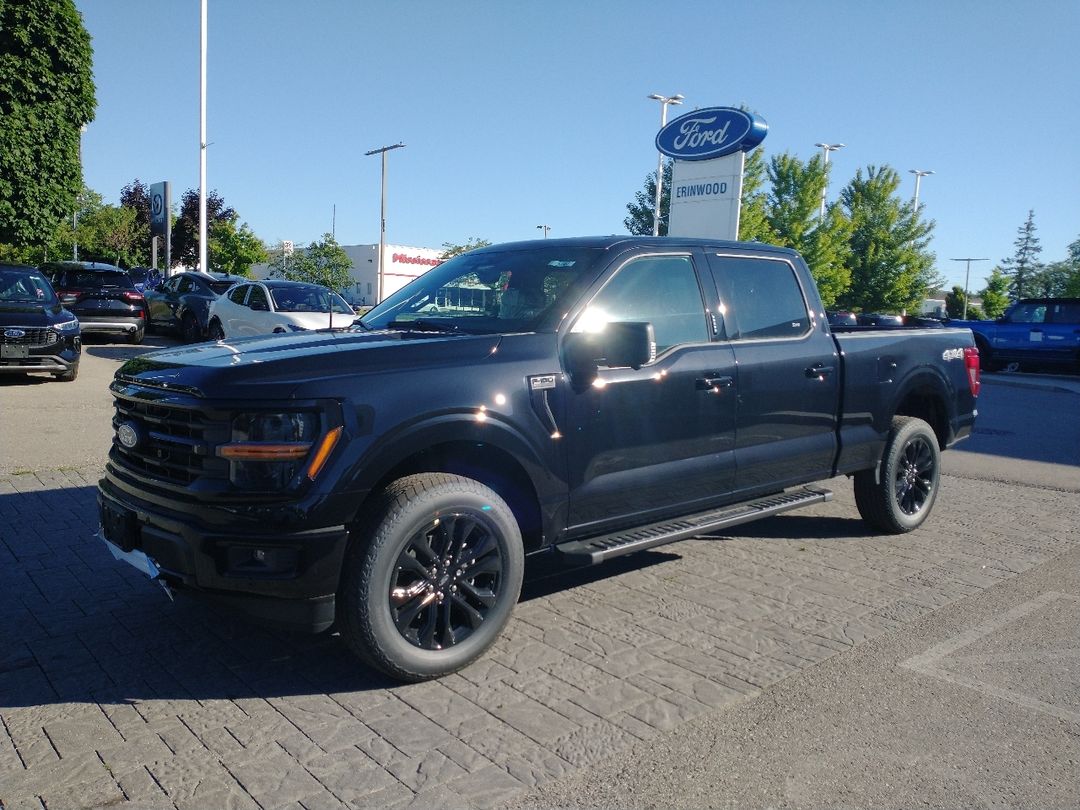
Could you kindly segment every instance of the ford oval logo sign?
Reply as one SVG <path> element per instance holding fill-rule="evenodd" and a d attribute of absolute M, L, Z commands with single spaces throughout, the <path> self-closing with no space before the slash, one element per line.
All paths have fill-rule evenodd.
<path fill-rule="evenodd" d="M 24 337 L 26 334 L 25 330 L 12 328 L 4 331 L 4 337 L 15 339 Z"/>
<path fill-rule="evenodd" d="M 668 123 L 657 135 L 655 141 L 658 151 L 673 158 L 690 161 L 713 159 L 740 151 L 747 151 L 761 143 L 767 133 L 768 126 L 765 120 L 739 109 L 727 107 L 713 107 L 696 110 L 681 116 Z"/>

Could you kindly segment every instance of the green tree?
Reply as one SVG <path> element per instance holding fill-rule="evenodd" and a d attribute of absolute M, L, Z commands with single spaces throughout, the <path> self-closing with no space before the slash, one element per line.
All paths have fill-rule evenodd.
<path fill-rule="evenodd" d="M 286 257 L 282 251 L 275 251 L 270 263 L 272 276 L 295 281 L 302 281 L 322 285 L 340 293 L 352 285 L 353 281 L 350 272 L 352 263 L 346 252 L 341 248 L 330 233 L 326 233 L 321 241 L 312 242 L 305 248 L 297 248 L 291 256 Z"/>
<path fill-rule="evenodd" d="M 488 240 L 476 237 L 471 237 L 463 244 L 457 244 L 445 241 L 442 245 L 443 251 L 439 258 L 444 261 L 466 252 L 482 247 L 490 246 L 492 243 Z"/>
<path fill-rule="evenodd" d="M 929 239 L 934 227 L 933 221 L 923 221 L 911 202 L 901 202 L 897 194 L 900 183 L 899 174 L 890 167 L 868 166 L 865 173 L 860 169 L 840 194 L 840 200 L 851 223 L 850 249 L 851 287 L 838 299 L 841 306 L 869 311 L 900 312 L 906 310 L 917 311 L 929 290 L 938 286 L 940 278 L 934 268 L 935 256 L 928 249 Z"/>
<path fill-rule="evenodd" d="M 208 262 L 214 271 L 240 275 L 250 275 L 250 269 L 253 264 L 267 262 L 269 255 L 266 247 L 245 222 L 238 229 L 235 220 L 217 220 L 210 229 Z"/>
<path fill-rule="evenodd" d="M 773 243 L 774 235 L 769 226 L 767 216 L 767 202 L 768 196 L 764 188 L 766 177 L 766 168 L 762 149 L 756 148 L 746 154 L 744 167 L 738 239 L 742 240 Z"/>
<path fill-rule="evenodd" d="M 951 291 L 945 295 L 946 312 L 950 318 L 966 318 L 970 320 L 980 320 L 984 317 L 983 312 L 978 306 L 968 301 L 965 309 L 965 302 L 966 296 L 963 287 L 954 284 Z"/>
<path fill-rule="evenodd" d="M 149 187 L 136 178 L 133 182 L 122 187 L 120 194 L 120 203 L 122 207 L 132 209 L 135 213 L 135 226 L 137 230 L 140 252 L 148 256 L 152 254 L 152 242 L 150 230 L 151 218 L 151 201 Z M 159 244 L 159 251 L 164 252 L 164 246 Z"/>
<path fill-rule="evenodd" d="M 81 129 L 94 118 L 96 102 L 92 73 L 92 50 L 89 35 L 72 0 L 0 0 L 0 243 L 24 246 L 48 242 L 60 220 L 71 217 L 82 183 L 80 151 Z"/>
<path fill-rule="evenodd" d="M 978 294 L 982 301 L 982 307 L 987 318 L 996 319 L 1003 314 L 1009 303 L 1008 289 L 1009 285 L 1009 279 L 1002 271 L 1000 267 L 995 267 L 986 281 L 986 285 Z"/>
<path fill-rule="evenodd" d="M 767 173 L 772 188 L 767 196 L 765 215 L 772 243 L 795 249 L 803 255 L 815 280 L 824 305 L 830 308 L 850 285 L 851 273 L 847 264 L 851 227 L 841 208 L 835 203 L 827 209 L 824 219 L 820 217 L 820 204 L 826 181 L 823 159 L 817 155 L 805 163 L 788 153 L 772 157 Z"/>
<path fill-rule="evenodd" d="M 171 258 L 174 265 L 180 264 L 190 267 L 196 267 L 199 261 L 199 192 L 195 189 L 190 189 L 182 195 L 179 215 L 172 224 Z M 214 189 L 207 194 L 207 226 L 208 234 L 215 222 L 235 220 L 238 212 L 226 206 L 223 199 Z"/>
<path fill-rule="evenodd" d="M 103 205 L 80 218 L 78 231 L 80 240 L 80 259 L 104 261 L 127 267 L 146 263 L 145 247 L 140 242 L 140 230 L 136 222 L 136 210 L 121 206 Z"/>
<path fill-rule="evenodd" d="M 653 230 L 657 171 L 652 171 L 646 178 L 643 189 L 635 193 L 634 201 L 626 205 L 628 215 L 624 220 L 624 226 L 631 235 L 652 235 Z M 670 190 L 672 181 L 673 161 L 667 158 L 663 165 L 663 186 L 661 192 L 659 235 L 667 235 L 668 223 L 668 215 L 670 207 Z"/>
<path fill-rule="evenodd" d="M 1039 239 L 1035 236 L 1034 211 L 1030 210 L 1025 223 L 1018 228 L 1017 238 L 1014 242 L 1015 250 L 1013 256 L 1003 260 L 1001 264 L 1002 270 L 1010 279 L 1010 293 L 1017 299 L 1025 297 L 1032 276 L 1042 269 L 1038 259 L 1042 250 Z"/>

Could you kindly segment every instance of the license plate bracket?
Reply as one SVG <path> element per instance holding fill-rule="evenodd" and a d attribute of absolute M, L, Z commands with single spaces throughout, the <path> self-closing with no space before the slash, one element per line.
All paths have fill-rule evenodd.
<path fill-rule="evenodd" d="M 6 344 L 0 344 L 0 358 L 9 359 L 21 359 L 29 357 L 29 348 L 27 345 L 13 344 Z"/>
<path fill-rule="evenodd" d="M 123 551 L 128 552 L 136 548 L 139 535 L 135 512 L 127 509 L 102 500 L 100 512 L 100 519 L 105 538 Z"/>

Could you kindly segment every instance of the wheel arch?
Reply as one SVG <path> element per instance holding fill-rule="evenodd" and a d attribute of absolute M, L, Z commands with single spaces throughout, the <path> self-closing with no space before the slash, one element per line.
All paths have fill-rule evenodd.
<path fill-rule="evenodd" d="M 916 376 L 903 388 L 892 411 L 892 415 L 916 417 L 928 423 L 933 430 L 937 438 L 939 449 L 945 449 L 952 440 L 952 415 L 948 402 L 948 388 L 943 380 L 935 374 L 927 372 Z"/>
<path fill-rule="evenodd" d="M 526 553 L 544 546 L 550 515 L 545 515 L 542 503 L 556 501 L 549 495 L 564 486 L 548 474 L 544 463 L 526 440 L 506 426 L 497 427 L 489 422 L 481 428 L 473 418 L 451 418 L 435 423 L 395 432 L 382 439 L 374 453 L 367 453 L 356 466 L 353 489 L 365 494 L 357 506 L 354 523 L 360 522 L 375 499 L 393 481 L 411 474 L 430 472 L 451 473 L 478 481 L 496 492 L 510 507 L 520 528 Z"/>

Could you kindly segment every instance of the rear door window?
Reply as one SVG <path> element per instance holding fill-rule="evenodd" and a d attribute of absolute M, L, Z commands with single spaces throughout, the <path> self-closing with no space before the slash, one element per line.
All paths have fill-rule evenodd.
<path fill-rule="evenodd" d="M 246 296 L 252 285 L 240 285 L 228 292 L 228 299 L 233 303 L 239 305 L 243 305 Z"/>
<path fill-rule="evenodd" d="M 805 300 L 793 267 L 786 261 L 754 257 L 724 256 L 714 263 L 722 277 L 719 281 L 722 289 L 726 287 L 725 316 L 737 322 L 737 332 L 734 337 L 745 340 L 800 338 L 811 330 L 811 322 Z"/>

